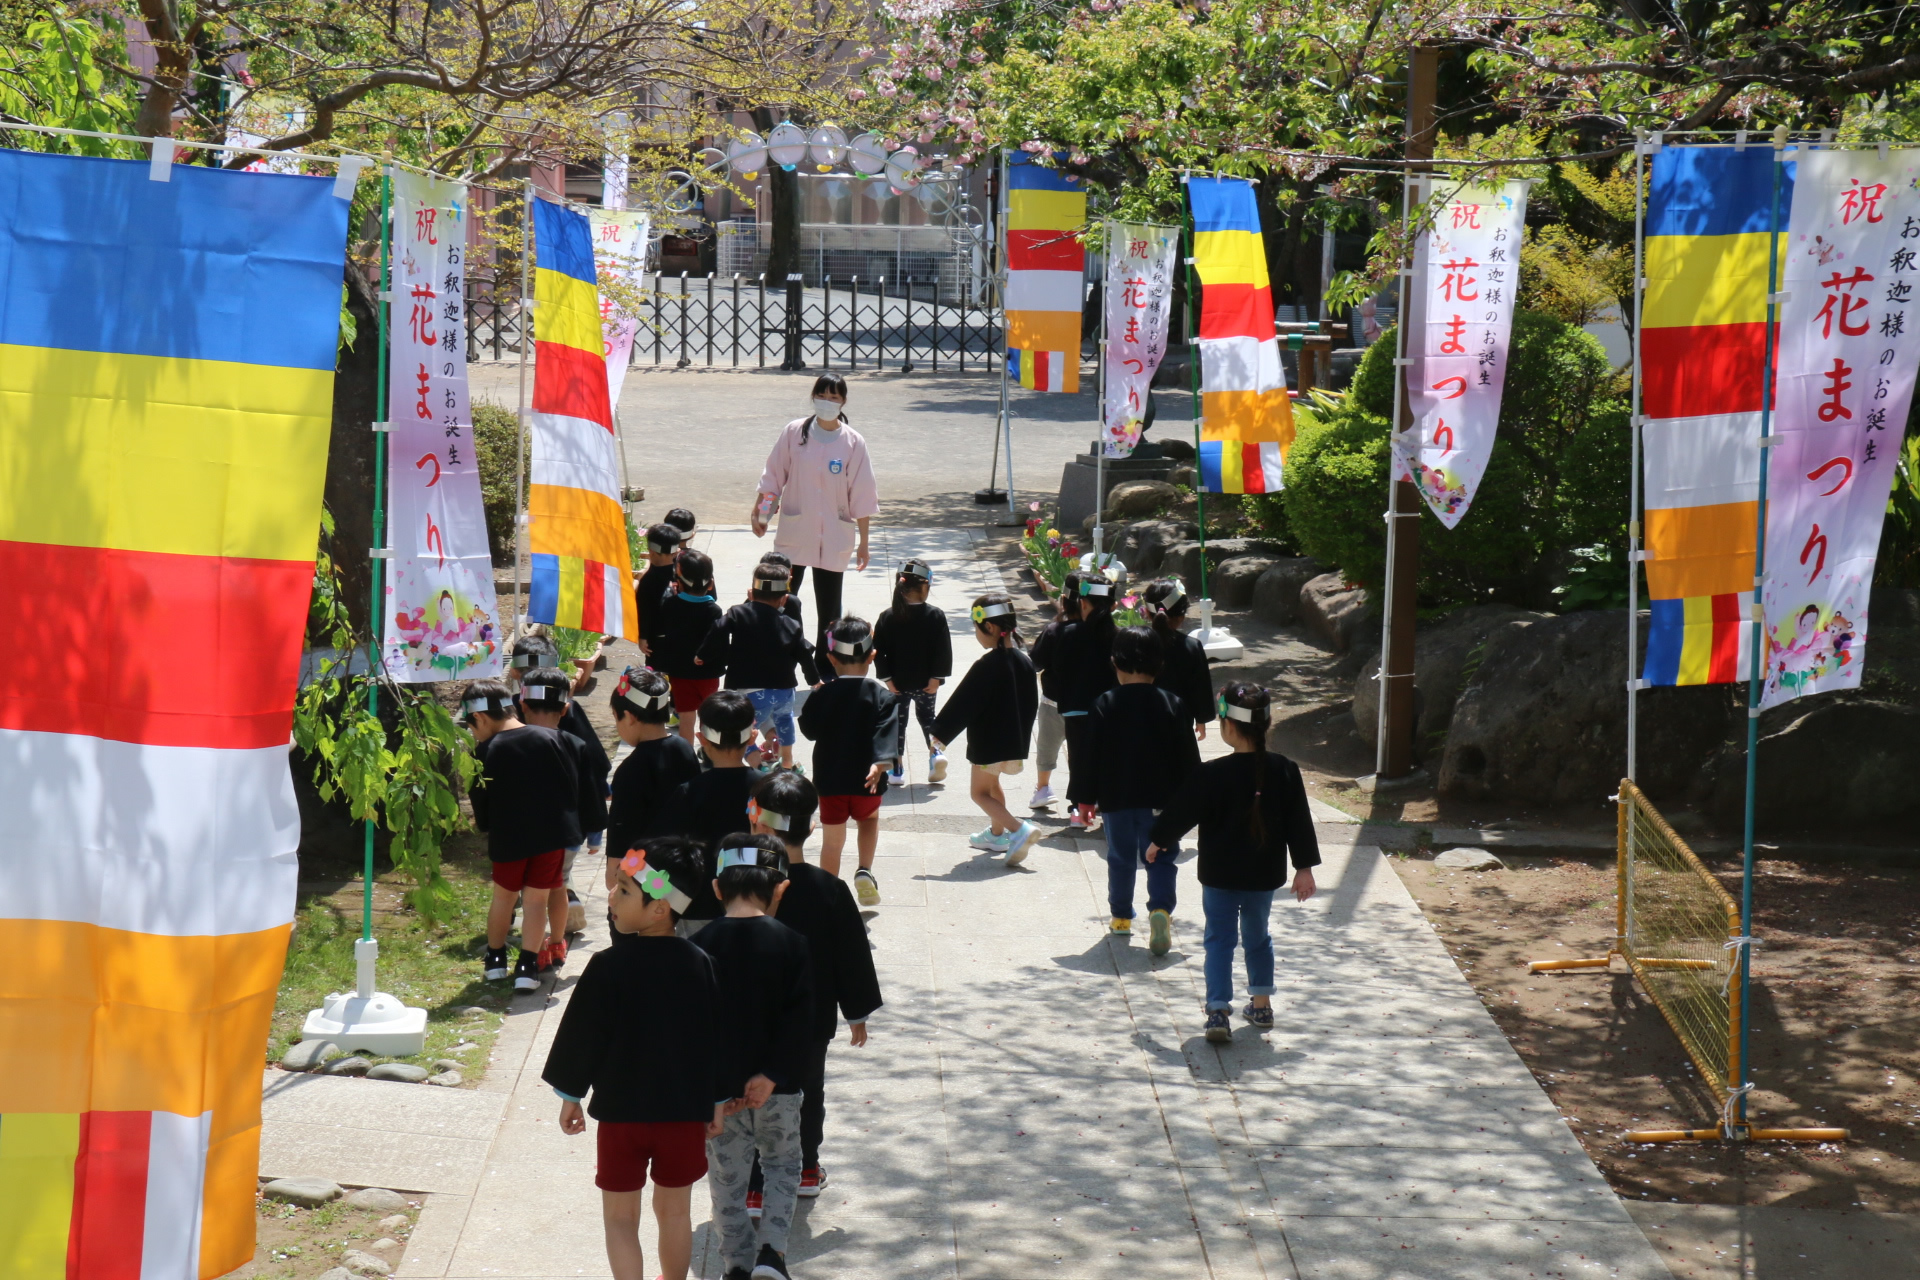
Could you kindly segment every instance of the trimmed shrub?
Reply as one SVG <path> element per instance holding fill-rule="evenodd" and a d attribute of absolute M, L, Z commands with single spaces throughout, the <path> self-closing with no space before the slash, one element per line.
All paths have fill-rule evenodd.
<path fill-rule="evenodd" d="M 482 496 L 491 557 L 496 564 L 511 565 L 515 506 L 515 447 L 519 436 L 517 416 L 513 410 L 489 401 L 477 401 L 472 404 L 473 433 L 479 466 Z"/>

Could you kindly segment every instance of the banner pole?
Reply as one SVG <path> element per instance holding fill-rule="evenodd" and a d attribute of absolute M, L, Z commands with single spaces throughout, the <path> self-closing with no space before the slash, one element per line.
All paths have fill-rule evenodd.
<path fill-rule="evenodd" d="M 507 634 L 518 639 L 524 614 L 522 603 L 522 568 L 527 518 L 525 506 L 525 471 L 528 430 L 527 368 L 531 342 L 531 307 L 532 215 L 533 185 L 530 177 L 523 180 L 523 203 L 519 324 L 519 405 L 516 421 L 514 566 L 514 618 Z"/>
<path fill-rule="evenodd" d="M 1095 409 L 1097 429 L 1094 445 L 1096 464 L 1096 495 L 1092 544 L 1095 568 L 1104 570 L 1104 526 L 1106 451 L 1106 387 L 1108 371 L 1108 335 L 1106 331 L 1108 308 L 1107 292 L 1112 286 L 1112 263 L 1113 223 L 1105 220 L 1102 225 L 1102 242 L 1105 247 L 1102 280 L 1101 333 L 1097 342 L 1096 387 Z"/>
<path fill-rule="evenodd" d="M 391 248 L 392 222 L 392 171 L 383 167 L 381 179 L 380 232 L 380 303 L 377 310 L 378 338 L 376 412 L 382 420 L 389 419 L 390 355 L 389 351 L 392 277 Z M 372 954 L 356 956 L 358 976 L 357 993 L 363 1000 L 374 995 L 372 958 L 377 952 L 372 931 L 374 862 L 376 831 L 372 815 L 364 821 L 362 926 L 359 950 Z M 367 705 L 369 715 L 378 715 L 379 673 L 383 670 L 384 558 L 375 553 L 370 564 L 369 663 Z M 385 504 L 388 430 L 376 430 L 373 487 L 372 544 L 376 553 L 387 549 L 388 537 Z"/>
<path fill-rule="evenodd" d="M 1018 524 L 1012 450 L 1010 390 L 1008 381 L 1009 333 L 1006 308 L 1007 273 L 1009 269 L 1007 211 L 1010 206 L 1008 188 L 1010 163 L 1007 151 L 1003 146 L 1000 157 L 1000 174 L 998 202 L 1000 211 L 999 245 L 1000 269 L 996 276 L 1002 322 L 1002 348 L 1000 366 L 1000 413 L 1006 463 L 1008 524 Z"/>
<path fill-rule="evenodd" d="M 1626 752 L 1625 778 L 1632 780 L 1637 777 L 1637 695 L 1641 686 L 1638 629 L 1638 584 L 1641 549 L 1643 489 L 1642 484 L 1642 319 L 1644 295 L 1645 130 L 1635 130 L 1634 172 L 1636 193 L 1633 280 L 1633 322 L 1630 410 L 1630 500 L 1628 530 L 1628 568 Z"/>
<path fill-rule="evenodd" d="M 1190 361 L 1191 414 L 1194 434 L 1196 510 L 1200 551 L 1200 598 L 1203 614 L 1203 628 L 1211 628 L 1211 605 L 1208 587 L 1208 566 L 1206 552 L 1205 481 L 1200 455 L 1202 442 L 1201 353 L 1198 337 L 1200 301 L 1196 278 L 1197 236 L 1189 181 L 1190 175 L 1182 174 L 1182 183 L 1189 186 L 1186 204 L 1185 228 L 1187 235 L 1187 251 L 1185 258 L 1188 292 L 1186 322 Z"/>
<path fill-rule="evenodd" d="M 1387 658 L 1391 650 L 1394 625 L 1397 539 L 1395 501 L 1398 484 L 1392 447 L 1402 428 L 1402 408 L 1406 398 L 1398 393 L 1402 367 L 1408 358 L 1406 354 L 1408 308 L 1405 304 L 1410 293 L 1406 285 L 1409 258 L 1400 258 L 1401 310 L 1395 329 L 1394 375 L 1396 390 L 1390 426 L 1389 477 L 1388 504 L 1384 519 L 1386 543 L 1383 576 L 1383 593 L 1381 649 L 1376 678 L 1379 685 L 1376 713 L 1376 780 L 1386 777 L 1389 722 Z M 1412 181 L 1403 179 L 1401 228 L 1404 246 L 1410 219 Z"/>

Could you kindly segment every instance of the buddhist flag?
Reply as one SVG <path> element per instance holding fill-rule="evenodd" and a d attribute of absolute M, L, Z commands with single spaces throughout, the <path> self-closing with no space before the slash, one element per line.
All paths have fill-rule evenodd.
<path fill-rule="evenodd" d="M 17 627 L 0 701 L 0 1005 L 0 1274 L 11 1280 L 167 1280 L 225 1275 L 253 1256 L 263 1053 L 295 904 L 299 818 L 287 760 L 291 718 L 311 587 L 330 428 L 348 207 L 333 178 L 237 171 L 133 161 L 0 151 L 0 597 Z"/>
<path fill-rule="evenodd" d="M 536 381 L 531 422 L 531 482 L 528 500 L 532 576 L 529 603 L 529 620 L 637 638 L 637 623 L 629 604 L 631 563 L 621 496 L 592 241 L 587 217 L 552 202 L 534 200 Z"/>
<path fill-rule="evenodd" d="M 1725 683 L 1749 678 L 1751 647 L 1749 604 L 1753 592 L 1770 237 L 1774 208 L 1774 168 L 1781 166 L 1778 216 L 1783 232 L 1792 200 L 1792 168 L 1764 145 L 1745 148 L 1665 147 L 1652 155 L 1643 252 L 1645 286 L 1640 337 L 1644 472 L 1644 538 L 1651 621 L 1642 677 L 1653 686 Z"/>
<path fill-rule="evenodd" d="M 1077 393 L 1081 338 L 1085 253 L 1077 234 L 1086 221 L 1086 194 L 1081 183 L 1057 169 L 1036 163 L 1028 153 L 1016 152 L 1009 157 L 1006 216 L 1007 283 L 1004 297 L 1008 377 L 1025 388 Z"/>
<path fill-rule="evenodd" d="M 1187 182 L 1194 227 L 1194 263 L 1202 288 L 1198 341 L 1201 357 L 1202 421 L 1199 460 L 1203 491 L 1219 493 L 1275 493 L 1283 487 L 1283 463 L 1294 436 L 1294 426 L 1277 339 L 1272 298 L 1252 186 L 1246 179 L 1194 177 Z"/>

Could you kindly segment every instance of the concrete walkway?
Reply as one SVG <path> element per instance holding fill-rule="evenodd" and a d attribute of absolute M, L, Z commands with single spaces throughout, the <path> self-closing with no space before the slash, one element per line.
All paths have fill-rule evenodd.
<path fill-rule="evenodd" d="M 837 1043 L 829 1064 L 826 1193 L 800 1210 L 789 1256 L 796 1278 L 942 1277 L 1019 1280 L 1131 1277 L 1351 1280 L 1574 1276 L 1667 1280 L 1668 1273 L 1474 995 L 1377 848 L 1358 843 L 1359 826 L 1317 806 L 1325 863 L 1314 902 L 1275 904 L 1280 1027 L 1265 1037 L 1240 1026 L 1226 1047 L 1203 1041 L 1198 883 L 1183 871 L 1173 952 L 1156 962 L 1143 945 L 1108 938 L 1101 839 L 1054 834 L 1017 870 L 968 850 L 962 834 L 981 825 L 958 769 L 943 789 L 916 783 L 889 800 L 877 867 L 885 902 L 867 914 L 886 1001 L 864 1050 Z M 462 1278 L 606 1276 L 590 1137 L 559 1134 L 556 1099 L 537 1078 L 574 975 L 603 937 L 599 868 L 583 864 L 575 874 L 594 929 L 553 990 L 517 999 L 481 1091 L 505 1099 L 498 1124 L 460 1137 L 486 1147 L 470 1191 L 431 1194 L 398 1274 Z M 889 566 L 911 553 L 934 559 L 937 601 L 956 620 L 956 659 L 976 656 L 964 610 L 973 593 L 998 582 L 962 530 L 883 532 L 874 571 L 848 578 L 849 609 L 871 618 L 886 604 Z M 728 600 L 762 546 L 737 530 L 704 533 Z M 704 1191 L 696 1191 L 696 1273 L 719 1277 Z M 916 732 L 910 776 L 925 777 Z"/>

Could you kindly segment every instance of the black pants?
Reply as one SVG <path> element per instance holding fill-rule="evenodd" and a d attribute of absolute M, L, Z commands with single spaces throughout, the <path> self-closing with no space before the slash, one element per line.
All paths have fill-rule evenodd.
<path fill-rule="evenodd" d="M 1083 715 L 1063 715 L 1069 779 L 1066 795 L 1070 803 L 1077 805 L 1097 803 L 1097 780 L 1089 769 L 1088 740 L 1092 730 L 1091 716 Z"/>
<path fill-rule="evenodd" d="M 809 573 L 813 575 L 814 588 L 813 593 L 816 606 L 816 642 L 824 649 L 830 642 L 826 635 L 828 628 L 843 616 L 843 594 L 844 572 L 833 572 L 796 564 L 791 581 L 793 590 L 797 594 L 803 586 Z"/>
<path fill-rule="evenodd" d="M 828 1049 L 831 1039 L 812 1042 L 805 1056 L 799 1086 L 804 1093 L 801 1110 L 802 1170 L 818 1167 L 824 1128 L 824 1076 Z M 749 1184 L 750 1191 L 760 1191 L 764 1185 L 757 1152 Z"/>

